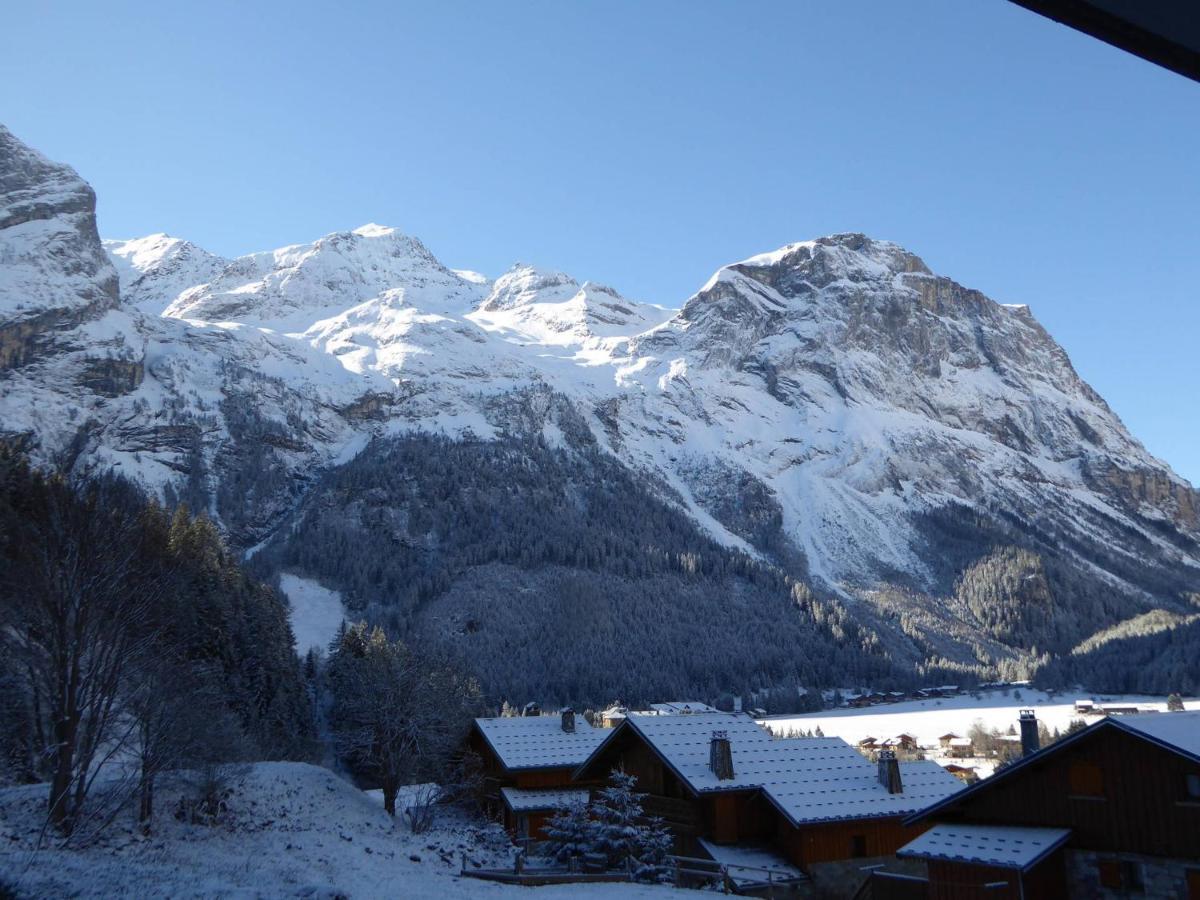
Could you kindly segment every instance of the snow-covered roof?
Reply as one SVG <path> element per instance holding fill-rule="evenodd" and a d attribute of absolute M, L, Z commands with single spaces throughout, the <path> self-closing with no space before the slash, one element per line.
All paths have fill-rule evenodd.
<path fill-rule="evenodd" d="M 576 789 L 524 789 L 512 787 L 503 787 L 500 791 L 505 802 L 513 812 L 539 811 L 561 809 L 588 802 L 590 791 L 586 788 Z"/>
<path fill-rule="evenodd" d="M 1200 711 L 1145 714 L 1112 721 L 1118 726 L 1147 737 L 1157 743 L 1191 756 L 1200 759 Z"/>
<path fill-rule="evenodd" d="M 942 824 L 934 827 L 897 851 L 897 856 L 954 861 L 1027 870 L 1063 844 L 1071 834 L 1070 829 L 983 825 L 958 825 Z"/>
<path fill-rule="evenodd" d="M 964 788 L 963 782 L 933 761 L 900 762 L 902 792 L 891 795 L 879 781 L 876 767 L 847 746 L 850 755 L 859 759 L 827 757 L 799 767 L 786 778 L 764 784 L 764 791 L 780 810 L 795 824 L 847 819 L 902 816 L 944 799 Z"/>
<path fill-rule="evenodd" d="M 611 732 L 591 727 L 582 716 L 575 716 L 575 732 L 563 732 L 560 715 L 543 716 L 476 718 L 475 724 L 504 767 L 509 770 L 537 768 L 557 768 L 581 765 Z"/>
<path fill-rule="evenodd" d="M 700 701 L 675 701 L 650 704 L 650 710 L 659 715 L 671 715 L 705 713 L 715 713 L 719 712 L 715 707 Z"/>
<path fill-rule="evenodd" d="M 621 728 L 631 728 L 656 750 L 671 769 L 697 793 L 716 791 L 760 788 L 793 824 L 841 819 L 906 815 L 962 789 L 962 782 L 933 762 L 901 763 L 902 793 L 891 794 L 878 782 L 877 767 L 840 738 L 797 738 L 775 739 L 748 717 L 722 713 L 669 716 L 631 717 Z M 730 740 L 734 778 L 719 780 L 709 767 L 712 732 L 724 731 Z"/>

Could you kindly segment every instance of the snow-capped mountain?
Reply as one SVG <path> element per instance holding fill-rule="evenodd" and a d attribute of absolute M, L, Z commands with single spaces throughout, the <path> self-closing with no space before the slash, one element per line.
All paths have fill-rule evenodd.
<path fill-rule="evenodd" d="M 477 442 L 519 435 L 567 452 L 587 441 L 717 543 L 804 582 L 889 640 L 921 644 L 897 658 L 945 656 L 968 665 L 1040 649 L 1063 654 L 1084 638 L 1155 610 L 1183 618 L 1200 589 L 1200 495 L 1136 441 L 1025 306 L 1004 306 L 931 271 L 919 258 L 894 244 L 848 233 L 797 243 L 723 267 L 676 311 L 628 300 L 609 287 L 520 264 L 494 280 L 447 268 L 417 239 L 375 224 L 281 249 L 226 260 L 167 235 L 99 243 L 92 192 L 69 168 L 49 162 L 0 127 L 0 406 L 4 431 L 37 458 L 86 472 L 117 468 L 154 490 L 204 505 L 242 549 L 287 539 L 296 516 L 347 502 L 313 489 L 324 474 L 349 464 L 370 442 L 428 431 Z M 1033 617 L 1007 638 L 1011 615 Z"/>

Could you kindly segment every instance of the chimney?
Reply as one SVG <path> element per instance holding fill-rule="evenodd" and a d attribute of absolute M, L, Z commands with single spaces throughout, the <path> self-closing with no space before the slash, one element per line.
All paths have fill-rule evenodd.
<path fill-rule="evenodd" d="M 561 726 L 563 731 L 567 733 L 575 733 L 575 714 L 572 708 L 568 707 L 562 710 L 561 715 Z"/>
<path fill-rule="evenodd" d="M 899 763 L 893 750 L 881 750 L 878 755 L 878 779 L 891 795 L 903 792 Z"/>
<path fill-rule="evenodd" d="M 1040 747 L 1038 724 L 1034 709 L 1024 709 L 1020 711 L 1019 718 L 1022 755 L 1027 756 L 1038 751 Z"/>
<path fill-rule="evenodd" d="M 714 730 L 711 737 L 710 748 L 710 768 L 719 780 L 732 780 L 735 776 L 732 757 L 731 746 L 727 731 L 723 730 Z"/>

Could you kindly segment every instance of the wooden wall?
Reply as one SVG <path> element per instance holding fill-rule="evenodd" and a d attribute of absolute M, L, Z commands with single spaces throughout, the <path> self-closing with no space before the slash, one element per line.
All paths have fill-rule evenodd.
<path fill-rule="evenodd" d="M 997 824 L 1061 827 L 1072 828 L 1071 846 L 1102 851 L 1121 851 L 1173 858 L 1200 859 L 1200 803 L 1186 797 L 1186 776 L 1190 773 L 1200 774 L 1200 766 L 1124 731 L 1108 728 L 1016 773 L 992 790 L 984 790 L 937 814 L 937 820 Z M 1097 794 L 1084 797 L 1079 791 Z"/>
<path fill-rule="evenodd" d="M 1059 900 L 1068 896 L 1063 850 L 1060 849 L 1028 872 L 1021 874 L 1015 869 L 936 860 L 928 861 L 929 888 L 928 900 Z M 990 884 L 996 885 L 1007 882 L 1008 887 L 985 887 Z"/>
<path fill-rule="evenodd" d="M 901 847 L 928 829 L 929 825 L 903 826 L 899 818 L 864 819 L 806 825 L 796 829 L 778 812 L 774 841 L 792 863 L 803 868 L 817 863 L 849 859 L 892 855 Z"/>

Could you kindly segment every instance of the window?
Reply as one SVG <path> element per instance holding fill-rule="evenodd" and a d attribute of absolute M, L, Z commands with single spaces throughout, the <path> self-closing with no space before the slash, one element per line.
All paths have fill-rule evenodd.
<path fill-rule="evenodd" d="M 851 858 L 862 858 L 867 856 L 867 847 L 866 836 L 862 834 L 856 834 L 851 836 L 850 854 Z"/>
<path fill-rule="evenodd" d="M 1102 769 L 1096 763 L 1072 763 L 1069 769 L 1069 788 L 1071 796 L 1094 797 L 1104 797 L 1104 783 Z"/>
<path fill-rule="evenodd" d="M 1200 802 L 1200 773 L 1189 773 L 1185 775 L 1185 796 L 1188 800 Z"/>
<path fill-rule="evenodd" d="M 1144 891 L 1144 883 L 1141 863 L 1133 861 L 1113 858 L 1103 858 L 1097 860 L 1099 879 L 1101 886 L 1111 889 L 1134 893 Z"/>

